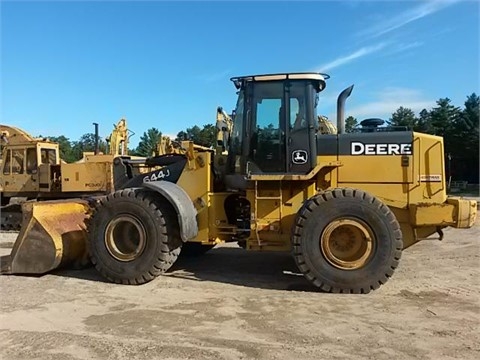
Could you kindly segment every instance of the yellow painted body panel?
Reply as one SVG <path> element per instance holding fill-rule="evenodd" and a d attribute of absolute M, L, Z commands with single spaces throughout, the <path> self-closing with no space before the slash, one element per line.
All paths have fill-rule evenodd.
<path fill-rule="evenodd" d="M 477 215 L 477 202 L 473 200 L 469 200 L 456 197 L 448 197 L 447 202 L 450 206 L 454 206 L 456 210 L 454 214 L 454 218 L 456 219 L 456 222 L 453 226 L 457 228 L 469 228 L 473 226 L 475 222 Z"/>
<path fill-rule="evenodd" d="M 184 170 L 181 175 L 177 183 L 177 185 L 184 189 L 191 199 L 198 213 L 197 217 L 198 229 L 198 234 L 195 241 L 208 241 L 211 237 L 209 234 L 209 194 L 211 190 L 211 168 L 210 164 L 212 160 L 210 152 L 196 152 L 191 156 L 190 156 Z"/>
<path fill-rule="evenodd" d="M 266 250 L 290 250 L 290 242 L 291 228 L 298 210 L 302 205 L 304 201 L 314 195 L 316 191 L 316 185 L 314 181 L 257 181 L 255 185 L 247 190 L 247 198 L 250 202 L 252 206 L 251 227 L 251 234 L 247 242 L 247 249 Z"/>
<path fill-rule="evenodd" d="M 81 162 L 98 163 L 112 163 L 114 158 L 114 156 L 109 154 L 96 154 L 98 155 L 92 154 L 84 153 L 84 157 Z"/>
<path fill-rule="evenodd" d="M 467 228 L 473 226 L 477 212 L 476 202 L 469 200 L 457 198 L 448 198 L 447 203 L 438 204 L 420 203 L 410 205 L 410 221 L 412 225 L 417 227 L 430 225 L 433 224 L 443 227 L 450 226 L 458 228 Z"/>
<path fill-rule="evenodd" d="M 235 233 L 235 226 L 228 223 L 227 217 L 225 211 L 224 203 L 226 198 L 233 194 L 228 192 L 220 192 L 216 193 L 209 193 L 208 213 L 209 227 L 209 242 L 213 244 L 229 240 Z M 206 241 L 201 239 L 199 240 Z"/>
<path fill-rule="evenodd" d="M 111 164 L 106 162 L 86 162 L 84 163 L 62 164 L 61 167 L 62 180 L 61 178 L 62 190 L 64 192 L 100 191 L 104 192 L 112 190 L 112 177 Z"/>
<path fill-rule="evenodd" d="M 339 160 L 343 165 L 337 169 L 339 187 L 348 187 L 362 189 L 378 197 L 389 206 L 401 208 L 407 208 L 409 204 L 424 202 L 442 204 L 447 200 L 443 153 L 443 138 L 414 132 L 413 155 L 340 156 Z M 408 159 L 408 166 L 402 165 L 402 157 Z"/>
<path fill-rule="evenodd" d="M 412 155 L 387 155 L 365 156 L 355 156 L 349 155 L 347 156 L 339 156 L 339 161 L 343 164 L 338 169 L 338 174 L 339 182 L 344 183 L 355 183 L 359 184 L 368 183 L 384 184 L 397 183 L 412 183 L 414 178 Z M 406 156 L 409 160 L 409 165 L 405 167 L 402 166 L 402 158 Z"/>

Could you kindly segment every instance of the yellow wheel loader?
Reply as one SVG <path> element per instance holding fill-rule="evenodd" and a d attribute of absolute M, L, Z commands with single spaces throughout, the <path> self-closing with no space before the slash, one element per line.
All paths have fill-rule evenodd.
<path fill-rule="evenodd" d="M 248 251 L 290 251 L 300 271 L 313 285 L 327 292 L 366 293 L 379 287 L 389 279 L 398 265 L 403 249 L 434 234 L 441 236 L 444 227 L 468 228 L 474 224 L 477 208 L 476 202 L 446 195 L 443 139 L 439 137 L 385 126 L 380 119 L 365 119 L 359 132 L 344 133 L 344 103 L 354 86 L 345 89 L 338 97 L 336 127 L 317 117 L 316 108 L 329 75 L 318 73 L 287 73 L 235 77 L 231 79 L 239 93 L 236 109 L 230 118 L 221 108 L 217 110 L 218 145 L 216 149 L 199 148 L 188 142 L 183 143 L 183 153 L 163 155 L 147 160 L 157 170 L 131 177 L 111 194 L 94 198 L 89 203 L 70 200 L 65 203 L 30 204 L 34 210 L 25 215 L 22 230 L 10 256 L 2 259 L 2 273 L 42 273 L 84 256 L 80 245 L 84 240 L 91 261 L 103 276 L 113 282 L 125 284 L 144 284 L 171 267 L 186 244 L 193 244 L 200 249 L 224 242 L 236 242 Z M 57 213 L 69 221 L 75 216 L 78 223 L 62 233 L 53 221 Z M 36 207 L 50 206 L 49 212 L 40 210 L 35 214 Z M 77 252 L 75 257 L 68 253 L 70 249 Z"/>

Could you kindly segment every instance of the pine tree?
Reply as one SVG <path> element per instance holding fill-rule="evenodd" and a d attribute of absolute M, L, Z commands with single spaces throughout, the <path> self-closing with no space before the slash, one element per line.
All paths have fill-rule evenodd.
<path fill-rule="evenodd" d="M 356 118 L 352 116 L 348 116 L 345 121 L 345 131 L 346 133 L 350 133 L 353 132 L 358 125 L 358 122 Z"/>
<path fill-rule="evenodd" d="M 406 127 L 407 129 L 412 130 L 417 127 L 418 120 L 417 119 L 414 112 L 410 108 L 406 108 L 401 106 L 393 113 L 391 118 L 386 123 L 391 126 Z"/>
<path fill-rule="evenodd" d="M 421 110 L 423 111 L 420 111 L 417 123 L 417 125 L 414 129 L 414 130 L 419 132 L 431 134 L 433 133 L 433 129 L 432 129 L 430 112 L 425 109 Z"/>
<path fill-rule="evenodd" d="M 465 180 L 472 183 L 478 183 L 479 179 L 479 128 L 480 106 L 480 98 L 474 93 L 467 97 L 464 108 L 459 115 L 454 124 L 449 141 L 451 156 L 453 156 L 452 165 L 454 179 Z"/>
<path fill-rule="evenodd" d="M 162 133 L 158 129 L 154 128 L 150 128 L 141 136 L 140 141 L 135 151 L 135 154 L 141 156 L 151 156 L 156 152 L 157 146 L 160 141 L 162 137 Z"/>

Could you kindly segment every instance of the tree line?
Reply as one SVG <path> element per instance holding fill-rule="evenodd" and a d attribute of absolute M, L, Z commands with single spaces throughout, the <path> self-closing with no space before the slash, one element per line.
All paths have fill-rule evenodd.
<path fill-rule="evenodd" d="M 95 133 L 86 133 L 80 137 L 77 141 L 72 141 L 63 135 L 59 136 L 48 136 L 49 140 L 58 143 L 60 148 L 60 158 L 68 163 L 80 160 L 83 156 L 83 152 L 93 152 L 95 149 Z M 190 140 L 199 145 L 207 147 L 213 146 L 216 141 L 216 126 L 208 123 L 201 128 L 196 125 L 185 130 L 178 132 L 175 141 L 179 141 Z M 137 147 L 129 149 L 129 154 L 137 156 L 152 156 L 157 150 L 157 145 L 162 138 L 162 132 L 158 129 L 154 127 L 144 132 L 141 136 Z M 99 151 L 103 153 L 107 152 L 107 143 L 104 137 L 99 137 Z"/>
<path fill-rule="evenodd" d="M 402 106 L 398 108 L 386 122 L 386 125 L 444 137 L 447 178 L 451 175 L 453 180 L 465 180 L 471 183 L 479 183 L 479 126 L 480 98 L 474 93 L 467 97 L 463 109 L 452 104 L 450 98 L 441 98 L 436 102 L 436 106 L 429 110 L 423 109 L 417 116 L 413 110 Z M 64 136 L 50 137 L 51 141 L 59 142 L 61 158 L 67 162 L 73 162 L 82 158 L 83 152 L 94 151 L 95 147 L 95 137 L 93 133 L 88 133 L 81 136 L 78 141 L 71 141 Z M 208 147 L 213 146 L 216 140 L 216 125 L 208 124 L 201 127 L 195 125 L 179 132 L 176 136 L 175 141 L 190 140 L 200 145 Z M 153 127 L 143 133 L 136 148 L 129 149 L 129 154 L 141 156 L 150 156 L 156 152 L 158 142 L 162 139 L 162 132 L 158 129 Z M 360 127 L 359 121 L 350 115 L 346 120 L 345 127 L 346 132 L 358 131 Z M 107 142 L 101 138 L 99 142 L 100 151 L 105 152 L 107 148 Z"/>

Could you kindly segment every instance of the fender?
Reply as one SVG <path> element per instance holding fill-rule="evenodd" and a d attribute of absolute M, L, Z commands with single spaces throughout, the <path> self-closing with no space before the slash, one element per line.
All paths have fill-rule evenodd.
<path fill-rule="evenodd" d="M 154 181 L 152 182 L 148 182 L 142 183 L 142 187 L 147 188 L 156 192 L 163 196 L 173 206 L 177 213 L 180 229 L 180 233 L 182 241 L 185 242 L 196 237 L 198 233 L 198 227 L 196 218 L 197 212 L 191 200 L 186 192 L 180 187 L 174 183 L 166 181 Z"/>

